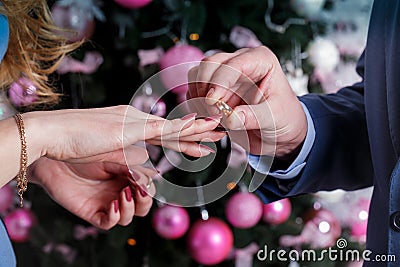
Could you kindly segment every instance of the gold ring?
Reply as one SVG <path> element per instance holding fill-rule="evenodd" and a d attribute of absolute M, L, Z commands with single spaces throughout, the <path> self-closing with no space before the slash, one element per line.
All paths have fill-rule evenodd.
<path fill-rule="evenodd" d="M 218 100 L 215 105 L 216 105 L 219 110 L 223 112 L 225 116 L 229 116 L 233 113 L 233 109 L 227 104 L 223 101 L 222 100 Z"/>

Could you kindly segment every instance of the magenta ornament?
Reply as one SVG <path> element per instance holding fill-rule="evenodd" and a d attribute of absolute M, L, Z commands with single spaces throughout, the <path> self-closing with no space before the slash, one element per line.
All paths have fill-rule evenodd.
<path fill-rule="evenodd" d="M 151 0 L 115 0 L 116 3 L 126 8 L 134 9 L 143 7 L 151 3 L 153 1 Z"/>
<path fill-rule="evenodd" d="M 178 44 L 166 51 L 166 52 L 161 58 L 159 64 L 161 70 L 160 78 L 167 89 L 177 94 L 182 95 L 186 94 L 188 87 L 188 71 L 193 67 L 198 65 L 200 61 L 204 58 L 204 53 L 198 48 L 194 46 L 185 44 Z"/>
<path fill-rule="evenodd" d="M 367 229 L 368 219 L 369 212 L 370 200 L 365 198 L 363 198 L 358 201 L 353 209 L 353 213 L 351 217 L 352 217 L 350 221 L 351 233 L 351 237 L 356 240 L 361 242 L 365 242 L 366 240 Z"/>
<path fill-rule="evenodd" d="M 154 213 L 152 219 L 152 224 L 157 234 L 166 239 L 177 239 L 181 237 L 186 233 L 189 228 L 190 224 L 190 219 L 186 209 L 176 206 L 166 205 L 157 209 Z"/>
<path fill-rule="evenodd" d="M 201 264 L 209 266 L 220 263 L 226 259 L 233 247 L 233 235 L 231 230 L 225 222 L 217 218 L 210 218 L 207 220 L 198 220 L 192 227 L 189 232 L 187 242 L 189 252 L 194 260 Z"/>
<path fill-rule="evenodd" d="M 62 6 L 56 3 L 51 8 L 52 17 L 55 25 L 59 27 L 59 28 L 71 30 L 72 31 L 64 31 L 57 33 L 64 36 L 69 42 L 74 42 L 86 39 L 90 39 L 93 34 L 95 30 L 95 22 L 94 18 L 92 14 L 73 5 L 69 6 Z"/>
<path fill-rule="evenodd" d="M 9 91 L 9 98 L 12 103 L 16 106 L 24 106 L 29 105 L 35 102 L 37 99 L 36 91 L 37 89 L 33 83 L 28 79 L 24 77 L 22 77 L 17 81 L 11 84 Z"/>
<path fill-rule="evenodd" d="M 264 222 L 265 222 L 272 225 L 278 225 L 284 223 L 289 217 L 291 213 L 291 204 L 289 200 L 285 198 L 268 204 L 265 204 L 263 208 L 263 218 Z"/>
<path fill-rule="evenodd" d="M 7 184 L 0 188 L 0 213 L 3 212 L 7 211 L 11 206 L 13 202 L 15 193 L 14 191 L 9 184 Z"/>
<path fill-rule="evenodd" d="M 259 222 L 262 217 L 263 213 L 263 205 L 261 201 L 255 194 L 246 192 L 240 192 L 235 194 L 228 200 L 225 210 L 226 217 L 230 224 L 237 228 L 243 228 L 241 229 L 249 228 L 255 226 Z"/>
<path fill-rule="evenodd" d="M 20 208 L 13 211 L 6 216 L 5 215 L 4 221 L 7 231 L 11 240 L 15 242 L 25 242 L 29 240 L 31 227 L 35 224 L 36 219 L 32 211 L 24 208 Z"/>

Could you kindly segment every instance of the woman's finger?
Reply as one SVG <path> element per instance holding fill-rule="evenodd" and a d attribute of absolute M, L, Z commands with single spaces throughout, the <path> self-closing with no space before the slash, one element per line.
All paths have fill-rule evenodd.
<path fill-rule="evenodd" d="M 108 230 L 115 226 L 119 221 L 120 219 L 119 205 L 119 201 L 117 199 L 112 201 L 109 204 L 108 210 L 104 211 L 100 210 L 95 213 L 89 221 L 91 223 L 96 227 L 97 227 L 104 230 Z"/>
<path fill-rule="evenodd" d="M 143 186 L 137 186 L 135 189 L 135 194 L 134 192 L 135 197 L 135 201 L 136 205 L 135 210 L 135 215 L 138 216 L 146 216 L 148 213 L 151 207 L 153 202 L 152 198 L 149 193 L 148 190 L 145 185 L 141 185 Z M 150 184 L 150 186 L 154 186 Z"/>
<path fill-rule="evenodd" d="M 196 142 L 173 141 L 165 141 L 161 142 L 159 141 L 153 140 L 148 143 L 156 145 L 161 145 L 166 148 L 174 150 L 178 152 L 181 152 L 187 155 L 195 157 L 202 157 L 210 155 L 212 153 L 216 153 L 216 151 L 209 147 L 205 145 L 196 143 Z"/>
<path fill-rule="evenodd" d="M 132 192 L 130 186 L 128 186 L 123 189 L 121 193 L 120 192 L 119 200 L 120 206 L 119 204 L 120 218 L 118 224 L 124 226 L 128 225 L 132 221 L 133 217 L 135 214 L 135 209 L 137 206 L 132 196 Z"/>

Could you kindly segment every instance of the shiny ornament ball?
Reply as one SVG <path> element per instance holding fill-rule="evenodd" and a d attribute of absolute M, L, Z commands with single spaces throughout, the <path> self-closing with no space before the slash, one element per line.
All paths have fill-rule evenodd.
<path fill-rule="evenodd" d="M 370 200 L 369 199 L 365 199 L 363 198 L 358 201 L 353 209 L 352 216 L 350 224 L 351 230 L 351 236 L 355 239 L 359 240 L 360 241 L 365 241 L 367 232 L 367 228 L 369 213 Z"/>
<path fill-rule="evenodd" d="M 10 208 L 13 202 L 15 194 L 14 190 L 13 190 L 9 184 L 7 184 L 0 188 L 0 212 L 4 212 Z"/>
<path fill-rule="evenodd" d="M 234 227 L 243 229 L 253 227 L 259 222 L 262 217 L 263 213 L 263 205 L 260 199 L 253 193 L 248 193 L 240 192 L 235 194 L 229 199 L 225 208 L 225 212 L 227 220 L 231 223 Z"/>
<path fill-rule="evenodd" d="M 17 81 L 11 84 L 8 94 L 9 94 L 9 98 L 12 103 L 16 106 L 24 106 L 29 105 L 33 103 L 37 100 L 36 89 L 35 85 L 28 79 L 23 77 L 24 78 L 21 78 Z"/>
<path fill-rule="evenodd" d="M 336 45 L 333 41 L 319 37 L 312 41 L 308 47 L 307 50 L 309 56 L 309 60 L 314 67 L 321 71 L 325 72 L 329 72 L 334 70 L 338 65 L 340 61 L 340 54 L 338 49 Z"/>
<path fill-rule="evenodd" d="M 52 6 L 51 11 L 53 20 L 55 25 L 62 29 L 66 29 L 69 31 L 62 31 L 56 33 L 63 35 L 69 42 L 74 42 L 86 39 L 90 39 L 93 34 L 95 30 L 95 21 L 92 14 L 87 14 L 89 13 L 74 6 L 62 6 L 56 3 Z"/>
<path fill-rule="evenodd" d="M 160 78 L 167 89 L 177 94 L 186 94 L 188 87 L 188 71 L 193 67 L 198 65 L 200 61 L 204 58 L 204 53 L 198 48 L 194 46 L 182 44 L 178 44 L 166 51 L 160 60 L 159 65 L 161 70 L 160 74 Z"/>
<path fill-rule="evenodd" d="M 195 223 L 190 230 L 188 236 L 188 241 L 187 243 L 189 252 L 194 260 L 201 264 L 209 266 L 220 263 L 226 259 L 233 247 L 233 235 L 231 230 L 226 223 L 219 219 L 215 218 L 211 218 L 205 221 L 200 220 Z"/>
<path fill-rule="evenodd" d="M 126 8 L 129 8 L 134 9 L 143 7 L 151 3 L 153 1 L 151 0 L 115 0 L 116 3 Z"/>
<path fill-rule="evenodd" d="M 4 221 L 7 231 L 11 240 L 15 242 L 25 242 L 29 240 L 31 227 L 35 224 L 36 219 L 32 211 L 24 208 L 20 208 L 13 211 L 5 216 Z"/>
<path fill-rule="evenodd" d="M 152 219 L 152 224 L 157 234 L 166 239 L 177 239 L 183 236 L 187 231 L 190 225 L 190 220 L 189 216 L 185 208 L 174 206 L 166 205 L 159 208 L 154 212 Z"/>
<path fill-rule="evenodd" d="M 325 0 L 291 0 L 290 3 L 293 10 L 299 15 L 305 17 L 309 19 L 315 19 L 320 15 L 325 3 Z"/>
<path fill-rule="evenodd" d="M 267 204 L 265 204 L 263 210 L 263 221 L 269 224 L 274 225 L 278 225 L 283 223 L 288 220 L 289 217 L 291 213 L 291 203 L 288 198 L 287 200 L 286 198 Z"/>

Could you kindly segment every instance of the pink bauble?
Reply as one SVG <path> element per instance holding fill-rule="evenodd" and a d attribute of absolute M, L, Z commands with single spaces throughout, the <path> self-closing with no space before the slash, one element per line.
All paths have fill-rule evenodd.
<path fill-rule="evenodd" d="M 231 229 L 222 220 L 215 218 L 211 218 L 205 221 L 199 220 L 193 225 L 188 235 L 188 250 L 193 259 L 199 263 L 205 265 L 215 265 L 225 260 L 233 247 L 233 235 Z"/>
<path fill-rule="evenodd" d="M 17 209 L 10 213 L 4 218 L 4 222 L 11 240 L 15 242 L 25 242 L 29 239 L 30 229 L 34 224 L 36 220 L 34 215 L 31 210 L 20 208 L 22 209 Z"/>
<path fill-rule="evenodd" d="M 52 6 L 51 11 L 54 24 L 60 28 L 65 29 L 72 30 L 68 31 L 57 32 L 66 38 L 71 42 L 73 42 L 91 38 L 95 30 L 95 22 L 93 16 L 82 10 L 74 6 L 62 6 L 56 3 Z"/>
<path fill-rule="evenodd" d="M 260 220 L 263 214 L 263 205 L 260 199 L 253 193 L 249 193 L 239 192 L 234 195 L 229 199 L 225 208 L 225 212 L 227 220 L 235 227 L 240 228 L 249 228 L 255 226 Z"/>
<path fill-rule="evenodd" d="M 159 65 L 161 69 L 160 78 L 167 89 L 177 94 L 186 94 L 188 87 L 188 71 L 193 67 L 199 64 L 199 63 L 204 57 L 204 53 L 198 48 L 194 46 L 182 44 L 179 44 L 167 50 L 160 60 Z"/>
<path fill-rule="evenodd" d="M 11 204 L 12 205 L 14 198 L 14 190 L 10 187 L 11 186 L 7 184 L 0 188 L 0 212 L 3 212 L 10 208 Z"/>
<path fill-rule="evenodd" d="M 291 213 L 291 204 L 289 200 L 290 199 L 283 199 L 267 204 L 265 204 L 263 210 L 263 218 L 264 222 L 265 222 L 272 225 L 278 225 L 284 223 L 289 217 Z"/>
<path fill-rule="evenodd" d="M 369 199 L 365 199 L 363 198 L 358 201 L 355 206 L 353 210 L 353 215 L 350 223 L 351 231 L 351 236 L 356 239 L 360 241 L 365 241 L 367 232 L 367 228 L 369 211 L 370 200 Z"/>
<path fill-rule="evenodd" d="M 22 77 L 17 81 L 11 84 L 9 91 L 9 96 L 10 100 L 14 105 L 19 106 L 25 106 L 31 104 L 37 100 L 36 89 L 34 85 L 29 79 Z"/>
<path fill-rule="evenodd" d="M 152 0 L 115 0 L 115 2 L 122 6 L 126 8 L 132 8 L 132 9 L 144 7 L 145 6 L 152 2 Z"/>
<path fill-rule="evenodd" d="M 155 212 L 152 219 L 152 224 L 156 232 L 162 237 L 166 239 L 177 239 L 183 236 L 187 231 L 190 225 L 190 220 L 189 216 L 185 208 L 175 206 L 165 205 L 165 206 L 158 208 Z"/>

